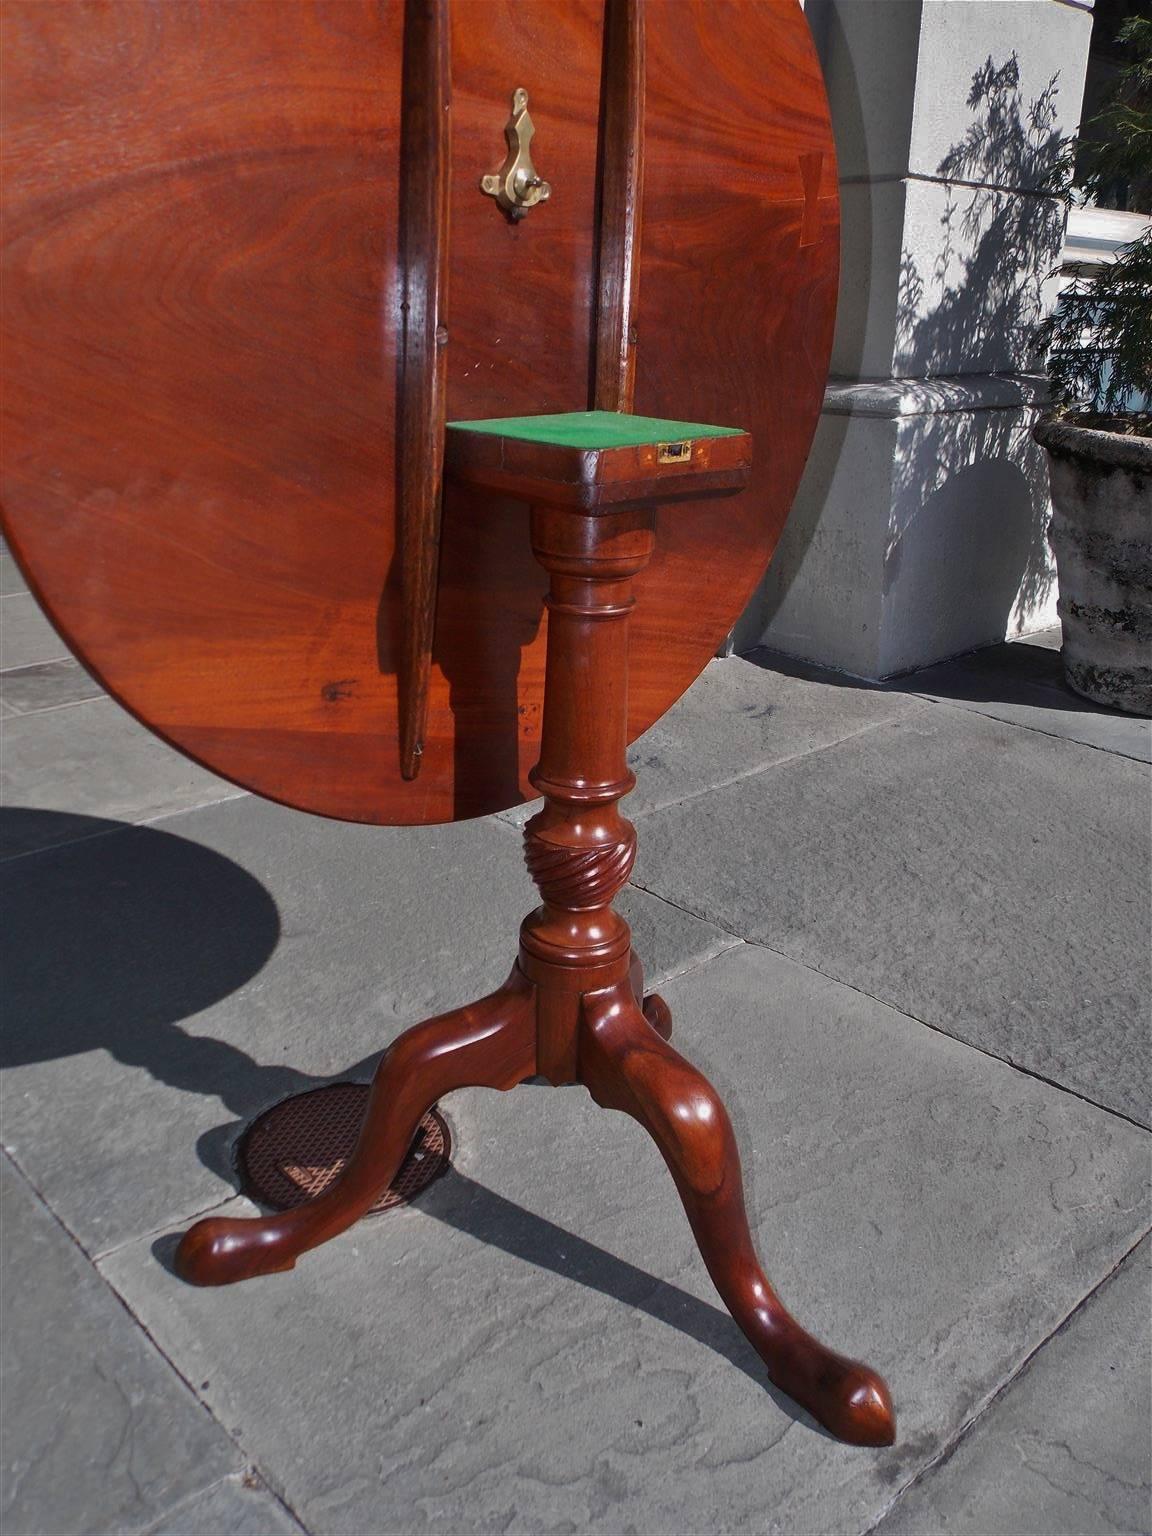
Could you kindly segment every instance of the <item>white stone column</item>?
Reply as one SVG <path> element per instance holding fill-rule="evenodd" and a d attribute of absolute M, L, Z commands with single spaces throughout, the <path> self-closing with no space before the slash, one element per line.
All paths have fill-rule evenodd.
<path fill-rule="evenodd" d="M 1061 139 L 1078 123 L 1091 24 L 1090 0 L 807 0 L 807 13 L 824 63 L 838 148 L 843 220 L 841 292 L 830 387 L 807 472 L 767 580 L 735 632 L 738 650 L 760 643 L 869 678 L 885 677 L 1055 621 L 1054 577 L 1045 539 L 1049 508 L 1045 460 L 1028 435 L 1044 393 L 1031 332 L 1052 298 L 1064 224 L 1064 206 L 1045 188 Z"/>

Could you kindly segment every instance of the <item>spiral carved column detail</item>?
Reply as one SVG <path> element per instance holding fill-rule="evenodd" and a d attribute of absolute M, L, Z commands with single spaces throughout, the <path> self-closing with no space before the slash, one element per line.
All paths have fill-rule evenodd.
<path fill-rule="evenodd" d="M 627 822 L 628 836 L 620 841 L 581 847 L 566 846 L 535 835 L 531 821 L 525 830 L 524 857 L 526 866 L 547 905 L 580 911 L 608 906 L 627 882 L 636 856 L 636 834 Z"/>

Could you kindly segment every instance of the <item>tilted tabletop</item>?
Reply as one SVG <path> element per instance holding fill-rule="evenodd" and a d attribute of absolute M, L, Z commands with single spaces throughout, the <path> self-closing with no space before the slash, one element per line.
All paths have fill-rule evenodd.
<path fill-rule="evenodd" d="M 655 557 L 638 578 L 629 645 L 628 738 L 634 739 L 670 708 L 708 663 L 757 587 L 784 524 L 820 414 L 833 336 L 839 250 L 836 150 L 812 34 L 795 0 L 725 0 L 722 47 L 710 1 L 586 6 L 548 0 L 493 6 L 430 0 L 297 6 L 286 31 L 279 6 L 62 6 L 7 0 L 4 59 L 6 150 L 4 281 L 5 448 L 0 517 L 15 557 L 60 633 L 103 687 L 171 745 L 244 788 L 311 813 L 376 824 L 434 824 L 489 814 L 533 798 L 528 774 L 539 755 L 547 633 L 523 500 L 439 473 L 446 423 L 610 406 L 615 432 L 668 418 L 657 444 L 692 441 L 715 469 L 746 427 L 757 441 L 746 494 L 684 501 L 675 483 L 683 465 L 661 464 Z M 513 210 L 485 191 L 485 180 L 511 185 L 509 93 L 530 97 L 533 165 L 551 197 Z M 504 422 L 505 453 L 593 452 L 585 511 L 610 506 L 606 475 L 630 483 L 622 453 L 652 442 L 511 442 Z"/>

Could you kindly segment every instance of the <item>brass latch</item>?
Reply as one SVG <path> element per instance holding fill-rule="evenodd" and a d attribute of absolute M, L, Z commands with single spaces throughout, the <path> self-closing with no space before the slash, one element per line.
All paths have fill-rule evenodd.
<path fill-rule="evenodd" d="M 530 142 L 534 133 L 534 126 L 528 111 L 528 93 L 523 87 L 515 89 L 512 98 L 512 114 L 504 130 L 509 155 L 499 173 L 486 175 L 480 181 L 482 191 L 494 197 L 499 205 L 514 222 L 522 219 L 530 208 L 548 199 L 552 186 L 537 175 L 530 156 Z"/>

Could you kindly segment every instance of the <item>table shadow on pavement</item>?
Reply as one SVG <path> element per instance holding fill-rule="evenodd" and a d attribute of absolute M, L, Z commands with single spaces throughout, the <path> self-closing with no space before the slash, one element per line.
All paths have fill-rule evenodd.
<path fill-rule="evenodd" d="M 252 875 L 224 856 L 171 833 L 101 819 L 10 807 L 0 810 L 0 836 L 18 837 L 22 820 L 51 818 L 58 835 L 50 848 L 0 866 L 0 958 L 4 971 L 7 1022 L 0 1041 L 0 1067 L 8 1069 L 105 1049 L 119 1062 L 145 1070 L 159 1081 L 187 1092 L 216 1094 L 239 1114 L 250 1110 L 254 1093 L 281 1096 L 307 1080 L 290 1069 L 261 1066 L 231 1043 L 181 1029 L 179 1023 L 231 995 L 261 970 L 279 942 L 280 922 L 275 900 Z"/>

